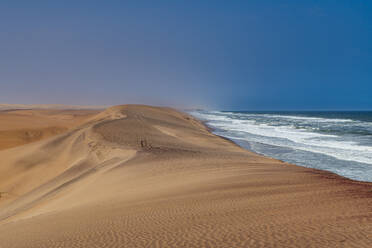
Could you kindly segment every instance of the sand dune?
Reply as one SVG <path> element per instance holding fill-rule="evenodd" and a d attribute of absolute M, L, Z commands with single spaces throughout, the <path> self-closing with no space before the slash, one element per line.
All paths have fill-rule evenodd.
<path fill-rule="evenodd" d="M 50 109 L 48 110 L 34 109 L 28 110 L 6 110 L 0 111 L 0 150 L 18 146 L 37 141 L 62 133 L 73 127 L 80 125 L 88 119 L 91 118 L 101 111 L 97 110 L 64 110 Z"/>
<path fill-rule="evenodd" d="M 80 105 L 73 105 L 53 104 L 0 104 L 0 110 L 17 110 L 26 109 L 28 110 L 33 109 L 31 110 L 40 109 L 63 110 L 102 110 L 108 107 L 98 105 L 96 106 L 92 106 L 86 105 L 88 106 Z"/>
<path fill-rule="evenodd" d="M 254 154 L 210 133 L 204 125 L 186 114 L 171 109 L 136 105 L 125 105 L 110 108 L 96 115 L 80 119 L 66 128 L 63 133 L 31 143 L 0 151 L 0 247 L 198 247 L 370 247 L 372 236 L 372 184 L 351 181 L 330 173 L 299 167 Z M 56 117 L 56 123 L 64 122 Z"/>

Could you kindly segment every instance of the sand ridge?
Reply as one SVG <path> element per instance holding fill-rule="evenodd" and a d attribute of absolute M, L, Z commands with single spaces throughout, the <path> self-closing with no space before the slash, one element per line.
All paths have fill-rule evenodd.
<path fill-rule="evenodd" d="M 0 247 L 320 247 L 369 247 L 372 236 L 372 188 L 370 183 L 355 182 L 330 173 L 299 167 L 254 154 L 210 133 L 206 127 L 189 115 L 172 109 L 139 105 L 124 105 L 110 108 L 86 120 L 79 125 L 62 134 L 26 145 L 0 151 L 0 191 L 6 192 L 0 200 Z"/>
<path fill-rule="evenodd" d="M 95 116 L 102 111 L 96 110 L 69 110 L 47 109 L 28 109 L 26 110 L 6 110 L 0 111 L 0 150 L 2 150 L 30 143 L 54 136 L 62 133 L 85 122 L 86 120 Z"/>

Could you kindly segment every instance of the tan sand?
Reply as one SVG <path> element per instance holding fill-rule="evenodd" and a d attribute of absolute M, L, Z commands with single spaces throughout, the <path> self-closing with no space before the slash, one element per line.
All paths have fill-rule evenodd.
<path fill-rule="evenodd" d="M 29 110 L 6 110 L 0 111 L 0 150 L 1 150 L 26 144 L 56 135 L 64 132 L 71 128 L 72 128 L 81 124 L 88 119 L 91 118 L 99 112 L 98 110 L 58 110 L 54 109 L 46 110 L 33 109 Z"/>
<path fill-rule="evenodd" d="M 98 105 L 96 106 L 92 106 L 86 105 L 88 106 L 80 105 L 73 105 L 53 104 L 1 104 L 0 102 L 0 110 L 17 110 L 24 109 L 29 110 L 34 109 L 32 110 L 38 109 L 38 110 L 42 109 L 59 110 L 102 110 L 108 107 Z"/>
<path fill-rule="evenodd" d="M 173 247 L 370 247 L 372 236 L 372 184 L 356 182 L 325 172 L 299 167 L 254 154 L 210 133 L 201 123 L 189 116 L 171 109 L 132 105 L 112 107 L 82 124 L 60 135 L 32 143 L 0 151 L 0 190 L 2 194 L 0 201 L 0 247 Z"/>

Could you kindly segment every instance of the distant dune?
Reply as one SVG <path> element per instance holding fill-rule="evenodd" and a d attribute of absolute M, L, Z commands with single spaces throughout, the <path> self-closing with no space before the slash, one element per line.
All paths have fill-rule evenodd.
<path fill-rule="evenodd" d="M 0 114 L 0 135 L 2 130 L 13 138 L 12 130 L 43 130 L 45 137 L 39 140 L 16 144 L 11 148 L 4 147 L 0 152 L 0 248 L 17 247 L 128 247 L 370 247 L 372 236 L 372 184 L 352 181 L 327 172 L 295 166 L 255 154 L 239 147 L 230 141 L 211 134 L 202 123 L 190 116 L 172 109 L 139 105 L 124 105 L 112 107 L 100 112 L 91 110 L 68 111 L 60 110 L 34 110 L 4 113 Z"/>
<path fill-rule="evenodd" d="M 12 110 L 0 111 L 0 150 L 9 148 L 41 140 L 64 132 L 74 127 L 79 125 L 88 119 L 100 112 L 99 110 L 67 110 L 45 109 L 29 109 L 25 110 Z"/>
<path fill-rule="evenodd" d="M 107 106 L 98 106 L 100 105 L 94 106 L 72 105 L 52 104 L 4 104 L 0 104 L 0 110 L 5 110 L 24 109 L 58 109 L 63 110 L 80 109 L 78 110 L 85 109 L 102 109 L 100 110 L 107 108 Z"/>

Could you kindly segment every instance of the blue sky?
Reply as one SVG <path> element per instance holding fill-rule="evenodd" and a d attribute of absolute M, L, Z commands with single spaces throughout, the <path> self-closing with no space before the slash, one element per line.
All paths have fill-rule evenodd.
<path fill-rule="evenodd" d="M 202 1 L 0 1 L 0 103 L 51 103 L 109 105 L 128 103 L 138 103 L 238 110 L 287 110 L 334 109 L 339 110 L 372 109 L 372 1 L 314 1 Z"/>

